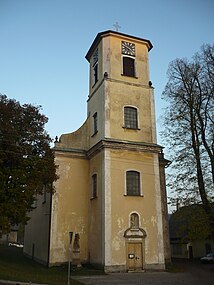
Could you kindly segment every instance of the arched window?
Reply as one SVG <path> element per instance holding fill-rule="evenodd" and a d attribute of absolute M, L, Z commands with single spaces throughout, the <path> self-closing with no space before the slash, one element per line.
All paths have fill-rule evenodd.
<path fill-rule="evenodd" d="M 127 171 L 126 174 L 126 192 L 128 196 L 140 196 L 140 173 L 136 171 Z"/>
<path fill-rule="evenodd" d="M 139 215 L 136 213 L 132 213 L 130 219 L 130 227 L 134 229 L 138 229 L 139 227 Z"/>
<path fill-rule="evenodd" d="M 138 129 L 138 117 L 137 110 L 136 108 L 127 106 L 128 107 L 124 107 L 124 127 L 127 128 Z"/>

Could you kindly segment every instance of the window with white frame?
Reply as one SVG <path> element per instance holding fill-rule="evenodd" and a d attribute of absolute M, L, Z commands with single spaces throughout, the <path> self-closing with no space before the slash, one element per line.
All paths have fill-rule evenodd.
<path fill-rule="evenodd" d="M 124 126 L 125 128 L 138 129 L 138 113 L 137 109 L 133 107 L 127 106 L 128 107 L 124 107 Z"/>
<path fill-rule="evenodd" d="M 129 196 L 139 196 L 141 195 L 140 182 L 140 173 L 137 171 L 131 170 L 126 172 L 126 194 Z"/>
<path fill-rule="evenodd" d="M 123 56 L 123 71 L 122 75 L 126 76 L 135 77 L 135 59 L 131 57 Z"/>

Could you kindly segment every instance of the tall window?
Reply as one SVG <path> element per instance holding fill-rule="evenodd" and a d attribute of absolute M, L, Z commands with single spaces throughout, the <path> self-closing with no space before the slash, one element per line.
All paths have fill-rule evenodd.
<path fill-rule="evenodd" d="M 95 175 L 92 175 L 92 198 L 96 198 L 97 196 L 97 174 L 93 174 Z"/>
<path fill-rule="evenodd" d="M 96 134 L 98 131 L 98 127 L 97 122 L 98 120 L 97 113 L 98 112 L 94 113 L 93 118 L 93 126 L 94 130 L 93 131 L 94 133 L 92 134 Z"/>
<path fill-rule="evenodd" d="M 123 56 L 123 75 L 133 77 L 135 77 L 135 59 L 130 57 Z"/>
<path fill-rule="evenodd" d="M 98 63 L 96 63 L 93 67 L 93 72 L 94 80 L 93 84 L 95 84 L 98 80 Z"/>
<path fill-rule="evenodd" d="M 127 195 L 132 196 L 140 196 L 140 173 L 136 171 L 127 171 L 126 174 L 126 191 Z"/>
<path fill-rule="evenodd" d="M 122 58 L 123 62 L 123 75 L 128 76 L 135 77 L 135 45 L 133 42 L 129 42 L 123 41 L 121 43 L 121 52 L 123 56 Z"/>
<path fill-rule="evenodd" d="M 137 109 L 133 107 L 124 107 L 124 127 L 127 128 L 137 129 L 138 127 L 138 122 Z"/>
<path fill-rule="evenodd" d="M 98 49 L 96 49 L 93 55 L 93 85 L 95 85 L 98 80 Z"/>

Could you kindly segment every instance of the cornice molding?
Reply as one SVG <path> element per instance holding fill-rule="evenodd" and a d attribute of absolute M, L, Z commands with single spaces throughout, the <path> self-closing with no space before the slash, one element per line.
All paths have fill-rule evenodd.
<path fill-rule="evenodd" d="M 102 150 L 106 148 L 114 150 L 123 150 L 140 152 L 159 153 L 161 152 L 162 148 L 160 145 L 149 143 L 137 142 L 127 141 L 123 141 L 111 139 L 104 139 L 106 140 L 102 140 L 95 145 L 90 149 L 87 152 L 88 157 L 90 158 Z"/>
<path fill-rule="evenodd" d="M 72 149 L 58 148 L 54 148 L 55 154 L 58 156 L 74 157 L 79 158 L 89 159 L 104 149 L 118 150 L 122 150 L 138 152 L 156 153 L 157 154 L 161 153 L 161 152 L 163 148 L 159 145 L 151 143 L 125 141 L 113 139 L 109 139 L 105 139 L 100 141 L 95 145 L 88 150 Z"/>
<path fill-rule="evenodd" d="M 57 157 L 68 157 L 75 158 L 88 159 L 87 154 L 88 153 L 84 150 L 73 149 L 57 148 L 53 148 L 54 152 Z"/>

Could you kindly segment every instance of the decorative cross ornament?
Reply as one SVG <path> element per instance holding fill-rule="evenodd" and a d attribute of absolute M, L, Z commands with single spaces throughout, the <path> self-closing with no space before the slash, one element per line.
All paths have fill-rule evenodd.
<path fill-rule="evenodd" d="M 113 26 L 114 27 L 117 32 L 121 27 L 118 23 L 117 21 Z"/>

